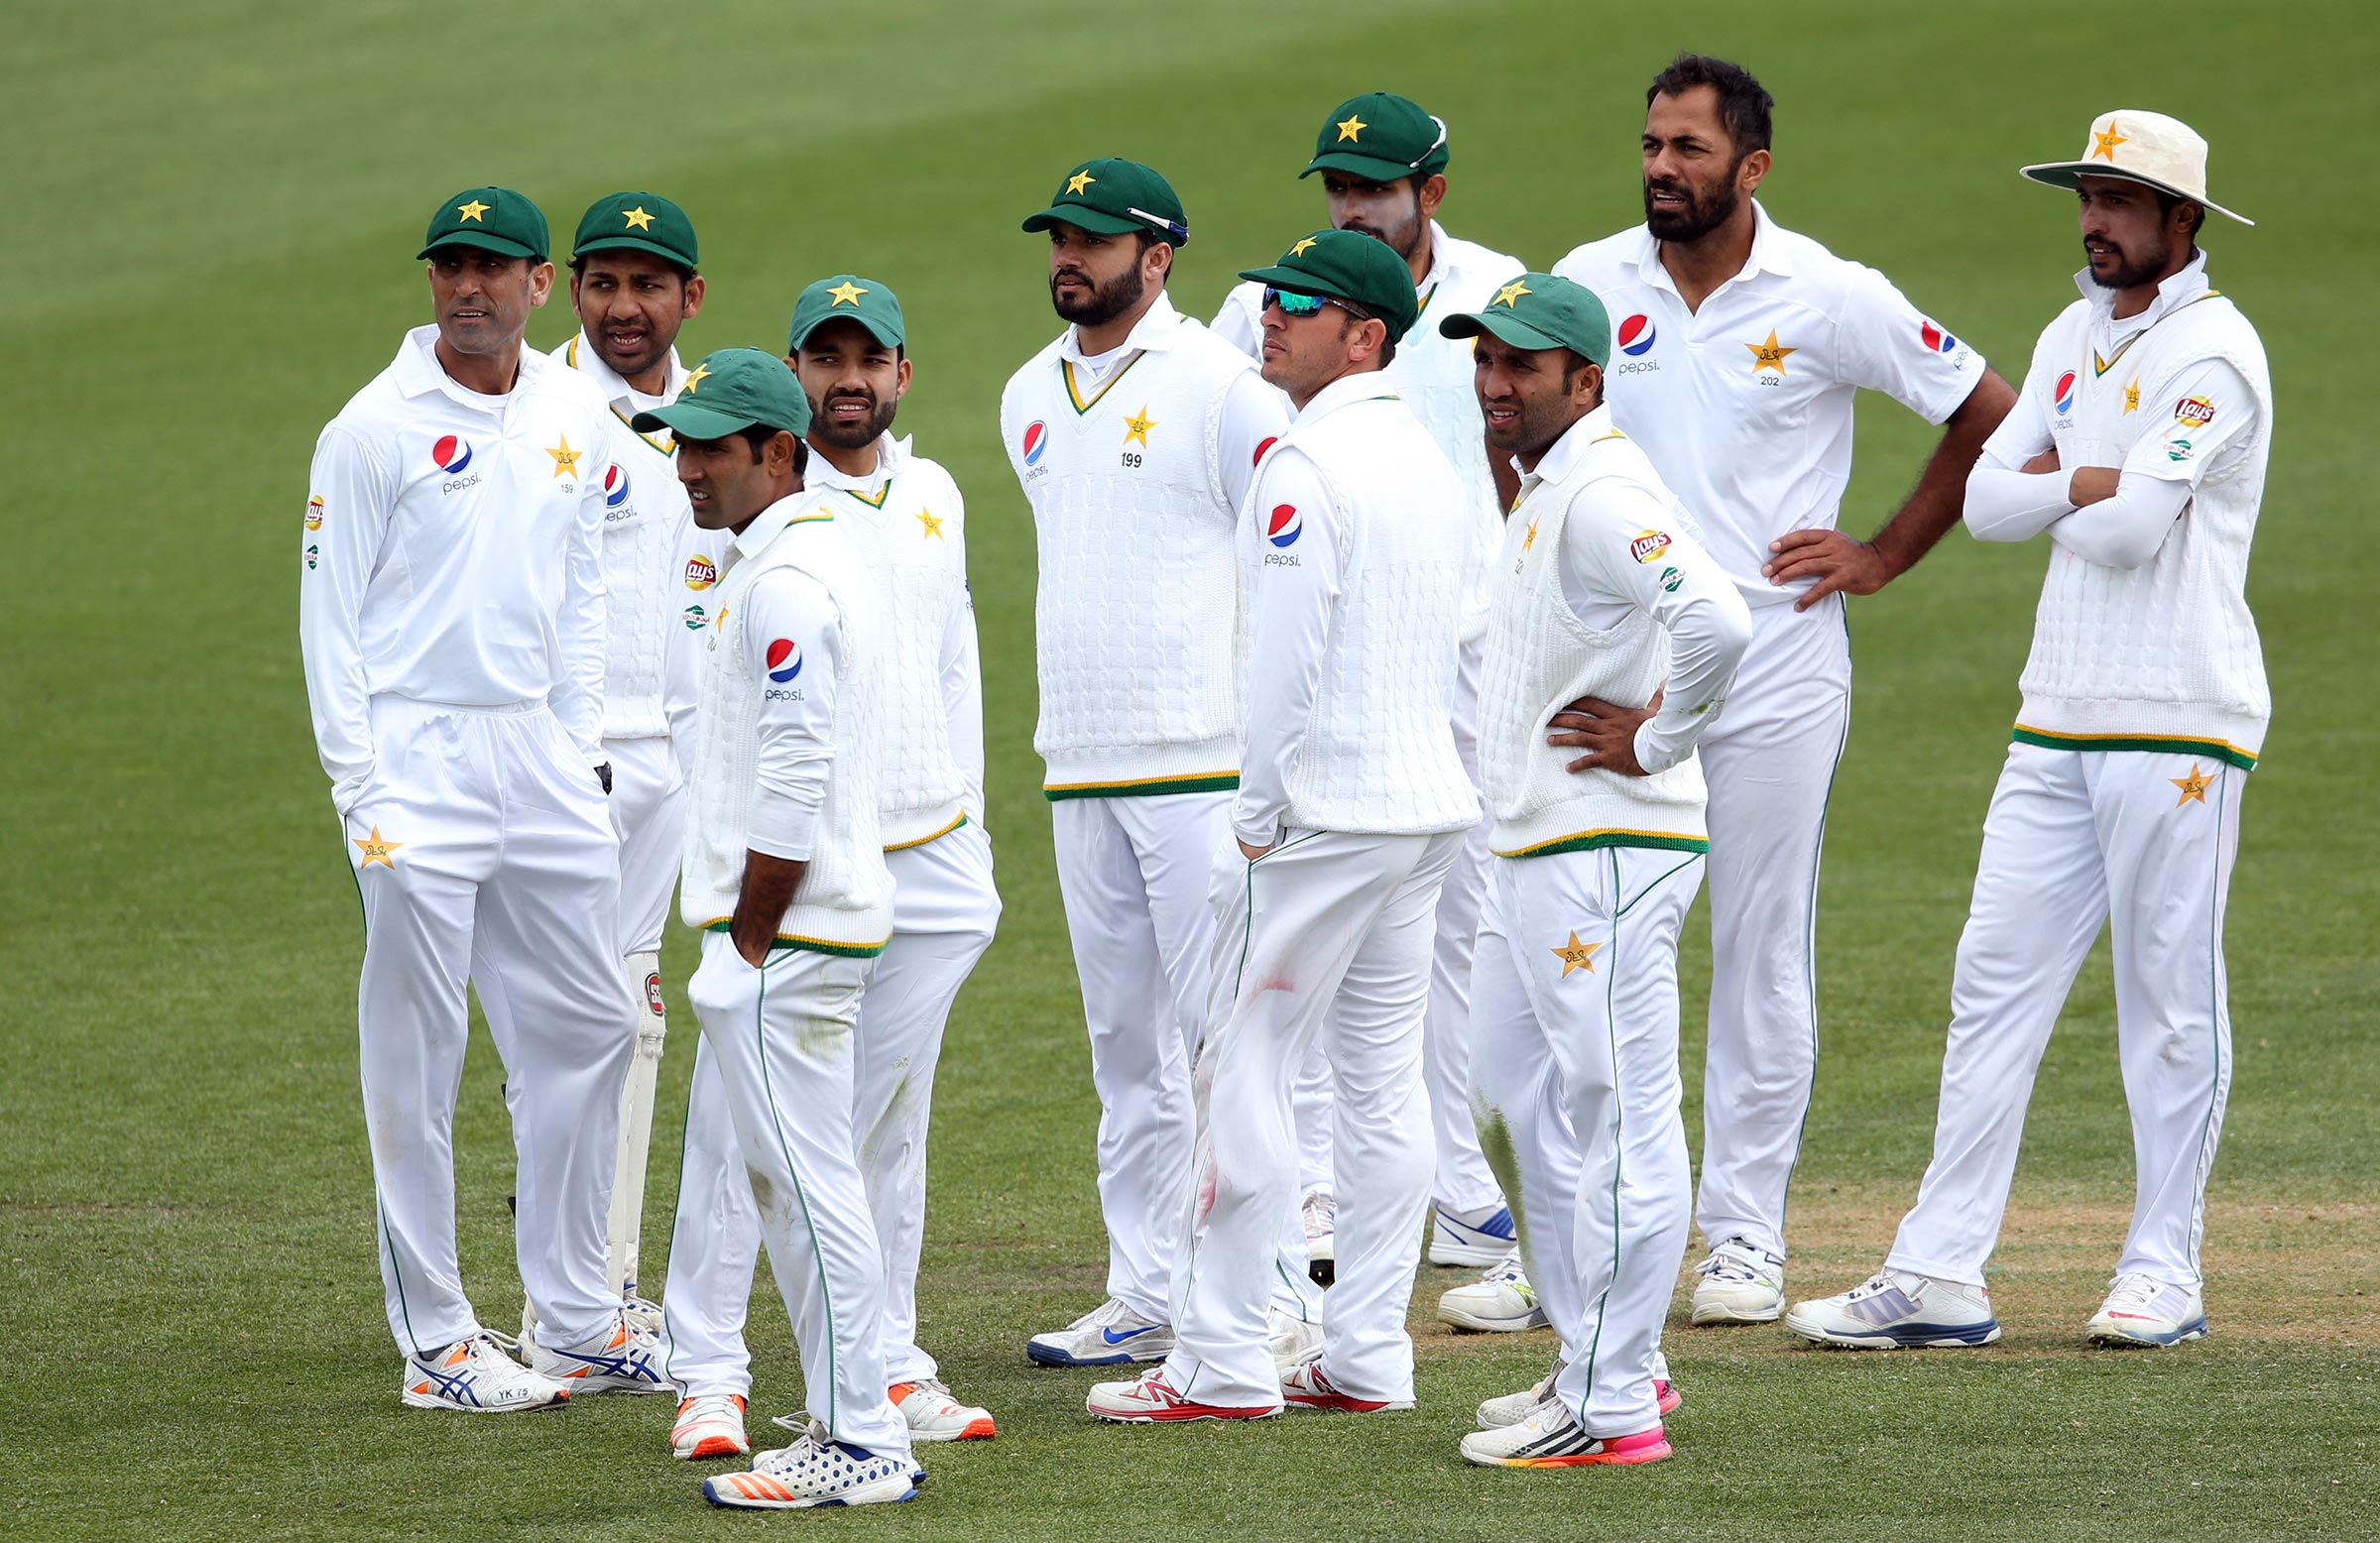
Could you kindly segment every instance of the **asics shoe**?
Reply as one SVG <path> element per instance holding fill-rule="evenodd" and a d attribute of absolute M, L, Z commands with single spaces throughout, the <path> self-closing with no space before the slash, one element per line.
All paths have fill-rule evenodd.
<path fill-rule="evenodd" d="M 1553 1396 L 1554 1385 L 1566 1364 L 1558 1358 L 1546 1376 L 1528 1390 L 1486 1400 L 1477 1409 L 1477 1424 L 1481 1430 L 1500 1429 L 1526 1419 L 1537 1406 Z M 1669 1379 L 1657 1375 L 1653 1380 L 1658 1412 L 1665 1417 L 1683 1405 L 1683 1396 Z"/>
<path fill-rule="evenodd" d="M 1691 1320 L 1695 1325 L 1767 1323 L 1776 1321 L 1785 1311 L 1782 1258 L 1757 1248 L 1742 1237 L 1728 1237 L 1716 1245 L 1708 1256 L 1693 1268 L 1700 1278 L 1694 1291 Z"/>
<path fill-rule="evenodd" d="M 1516 1249 L 1515 1224 L 1507 1205 L 1458 1212 L 1434 1203 L 1432 1232 L 1428 1247 L 1428 1260 L 1432 1265 L 1481 1267 L 1496 1265 Z"/>
<path fill-rule="evenodd" d="M 1413 1399 L 1376 1400 L 1361 1398 L 1343 1392 L 1332 1382 L 1323 1368 L 1318 1352 L 1287 1371 L 1281 1378 L 1284 1406 L 1293 1409 L 1309 1409 L 1356 1413 L 1370 1413 L 1412 1409 Z"/>
<path fill-rule="evenodd" d="M 2087 1338 L 2094 1344 L 2119 1347 L 2166 1347 L 2204 1338 L 2210 1333 L 2200 1289 L 2169 1284 L 2139 1271 L 2119 1274 L 2111 1282 L 2108 1296 L 2086 1327 Z"/>
<path fill-rule="evenodd" d="M 1135 1380 L 1095 1384 L 1086 1400 L 1086 1411 L 1099 1419 L 1121 1423 L 1154 1423 L 1211 1419 L 1232 1420 L 1267 1418 L 1280 1413 L 1280 1406 L 1222 1406 L 1189 1401 L 1168 1382 L 1161 1365 L 1142 1374 Z"/>
<path fill-rule="evenodd" d="M 704 1481 L 703 1494 L 714 1506 L 780 1510 L 906 1501 L 917 1496 L 916 1481 L 924 1476 L 906 1456 L 882 1455 L 856 1445 L 804 1435 L 788 1447 L 760 1455 L 749 1471 L 719 1475 Z"/>
<path fill-rule="evenodd" d="M 676 1389 L 658 1370 L 659 1343 L 658 1334 L 634 1327 L 624 1314 L 616 1318 L 611 1330 L 572 1350 L 550 1350 L 535 1337 L 524 1338 L 530 1367 L 570 1387 L 574 1393 L 585 1395 L 609 1392 L 671 1393 Z"/>
<path fill-rule="evenodd" d="M 746 1397 L 737 1394 L 715 1393 L 684 1398 L 679 1404 L 670 1436 L 673 1456 L 681 1460 L 704 1461 L 746 1456 L 752 1451 L 745 1429 Z"/>
<path fill-rule="evenodd" d="M 1815 1343 L 1851 1349 L 1954 1348 L 1990 1344 L 2002 1336 L 1984 1289 L 1887 1268 L 1861 1285 L 1840 1295 L 1797 1303 L 1784 1317 L 1785 1328 Z"/>
<path fill-rule="evenodd" d="M 996 1421 L 987 1409 L 964 1405 L 953 1397 L 948 1387 L 938 1377 L 895 1383 L 887 1396 L 906 1422 L 912 1442 L 941 1442 L 991 1439 L 997 1435 Z"/>
<path fill-rule="evenodd" d="M 622 1314 L 633 1329 L 641 1329 L 658 1335 L 662 1329 L 663 1313 L 659 1304 L 636 1294 L 632 1289 L 623 1299 Z"/>
<path fill-rule="evenodd" d="M 562 1406 L 570 1396 L 570 1387 L 519 1364 L 505 1353 L 505 1341 L 484 1329 L 480 1334 L 425 1357 L 406 1357 L 400 1397 L 404 1406 L 478 1412 L 510 1412 Z"/>
<path fill-rule="evenodd" d="M 1328 1187 L 1319 1187 L 1306 1191 L 1300 1203 L 1300 1218 L 1305 1238 L 1309 1277 L 1327 1289 L 1335 1280 L 1335 1196 Z"/>
<path fill-rule="evenodd" d="M 1564 1404 L 1549 1397 L 1518 1422 L 1462 1437 L 1460 1455 L 1475 1465 L 1528 1468 L 1650 1464 L 1669 1458 L 1673 1451 L 1660 1424 L 1628 1436 L 1595 1437 L 1584 1430 Z"/>
<path fill-rule="evenodd" d="M 1519 1332 L 1547 1326 L 1548 1320 L 1528 1282 L 1516 1248 L 1488 1270 L 1479 1281 L 1450 1289 L 1441 1295 L 1437 1311 L 1439 1319 L 1458 1328 L 1486 1332 Z"/>
<path fill-rule="evenodd" d="M 1062 1329 L 1035 1336 L 1027 1344 L 1027 1358 L 1040 1365 L 1068 1366 L 1121 1365 L 1161 1362 L 1171 1355 L 1176 1343 L 1172 1327 L 1141 1318 L 1119 1299 L 1112 1298 Z"/>

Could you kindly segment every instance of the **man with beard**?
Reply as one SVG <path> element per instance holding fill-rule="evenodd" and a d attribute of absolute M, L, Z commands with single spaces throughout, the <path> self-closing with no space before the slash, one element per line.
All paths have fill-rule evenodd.
<path fill-rule="evenodd" d="M 1239 511 L 1262 450 L 1287 427 L 1284 409 L 1251 360 L 1173 308 L 1163 287 L 1189 227 L 1175 191 L 1154 170 L 1123 159 L 1079 163 L 1023 230 L 1048 233 L 1051 303 L 1069 327 L 1009 380 L 1001 408 L 1002 437 L 1034 515 L 1039 558 L 1036 640 L 1040 710 L 1034 746 L 1045 760 L 1059 881 L 1080 983 L 1100 1103 L 1099 1185 L 1110 1245 L 1107 1300 L 1066 1327 L 1033 1337 L 1027 1354 L 1045 1365 L 1120 1365 L 1163 1360 L 1174 1348 L 1167 1294 L 1193 1149 L 1191 1070 L 1206 1018 L 1214 926 L 1207 880 L 1229 838 L 1242 729 L 1234 540 Z"/>
<path fill-rule="evenodd" d="M 891 289 L 878 280 L 843 274 L 805 288 L 793 310 L 787 356 L 810 404 L 805 508 L 829 512 L 873 569 L 892 623 L 883 655 L 883 748 L 876 790 L 881 842 L 895 887 L 891 940 L 874 965 L 855 1035 L 853 1132 L 883 1260 L 888 1394 L 916 1442 L 992 1438 L 993 1416 L 955 1400 L 917 1341 L 915 1292 L 925 1207 L 925 1146 L 934 1073 L 951 1003 L 991 939 L 1000 909 L 983 818 L 982 709 L 974 615 L 966 583 L 963 501 L 945 470 L 888 433 L 911 379 L 901 307 Z M 699 1046 L 690 1098 L 667 1296 L 668 1365 L 683 1394 L 671 1441 L 675 1456 L 696 1460 L 746 1451 L 744 1416 L 751 1383 L 742 1329 L 761 1238 L 713 1055 Z"/>
<path fill-rule="evenodd" d="M 1517 483 L 1506 456 L 1488 454 L 1466 342 L 1440 337 L 1430 318 L 1483 307 L 1524 268 L 1518 260 L 1449 236 L 1434 217 L 1446 194 L 1451 148 L 1445 123 L 1403 96 L 1370 92 L 1344 102 L 1327 115 L 1302 178 L 1321 176 L 1330 224 L 1380 239 L 1404 261 L 1413 278 L 1423 323 L 1399 344 L 1387 377 L 1457 471 L 1476 540 L 1491 548 Z M 1471 963 L 1488 864 L 1484 823 L 1455 865 L 1441 891 L 1424 1062 L 1436 1151 L 1430 1259 L 1436 1265 L 1492 1265 L 1486 1280 L 1445 1293 L 1440 1316 L 1464 1328 L 1517 1330 L 1544 1323 L 1516 1258 L 1513 1220 L 1482 1151 L 1468 1097 L 1468 1027 Z M 1330 1079 L 1319 1049 L 1300 1081 L 1297 1114 L 1303 1166 L 1305 1231 L 1319 1266 L 1333 1246 Z M 1484 586 L 1468 607 L 1456 710 L 1457 741 L 1476 779 L 1474 714 L 1487 612 Z M 1260 358 L 1261 285 L 1237 286 L 1212 324 L 1216 333 Z"/>
<path fill-rule="evenodd" d="M 1885 278 L 1772 222 L 1752 196 L 1769 170 L 1771 97 L 1748 72 L 1726 60 L 1682 54 L 1651 82 L 1642 146 L 1646 226 L 1580 247 L 1552 270 L 1594 292 L 1617 319 L 1608 390 L 1613 417 L 1700 522 L 1707 550 L 1732 575 L 1753 615 L 1753 635 L 1725 719 L 1700 745 L 1708 784 L 1713 973 L 1704 1096 L 1705 1144 L 1697 1220 L 1710 1246 L 1692 1307 L 1696 1324 L 1769 1322 L 1782 1314 L 1786 1198 L 1818 1059 L 1813 925 L 1828 794 L 1848 722 L 1849 654 L 1843 595 L 1872 593 L 1920 559 L 1959 519 L 1964 477 L 2014 396 L 1973 350 L 1914 308 Z M 1860 388 L 1883 391 L 1946 430 L 1910 496 L 1868 542 L 1835 530 L 1850 469 L 1854 400 Z M 1557 719 L 1557 729 L 1590 732 L 1604 714 Z M 1612 728 L 1631 731 L 1642 712 L 1623 708 Z"/>
<path fill-rule="evenodd" d="M 2232 1071 L 2221 930 L 2246 775 L 2254 767 L 2271 708 L 2258 635 L 2242 589 L 2268 458 L 2273 403 L 2261 339 L 2233 303 L 2210 289 L 2195 238 L 2208 210 L 2251 223 L 2206 198 L 2204 139 L 2161 113 L 2120 110 L 2096 118 L 2078 160 L 2022 168 L 2024 177 L 2077 192 L 2086 268 L 2075 277 L 2082 294 L 2040 336 L 2019 401 L 1966 482 L 1965 523 L 1978 539 L 2021 540 L 2046 532 L 2053 545 L 2012 742 L 1989 807 L 1968 920 L 1959 946 L 1933 1161 L 1880 1273 L 1844 1295 L 1795 1305 L 1786 1327 L 1816 1342 L 1852 1347 L 1978 1345 L 2000 1337 L 1983 1280 L 2009 1195 L 2026 1107 L 2044 1049 L 2077 971 L 2103 924 L 2111 925 L 2119 1055 L 2135 1140 L 2137 1204 L 2107 1297 L 2084 1331 L 2100 1345 L 2171 1346 L 2206 1336 L 2201 1256 L 2204 1196 Z"/>

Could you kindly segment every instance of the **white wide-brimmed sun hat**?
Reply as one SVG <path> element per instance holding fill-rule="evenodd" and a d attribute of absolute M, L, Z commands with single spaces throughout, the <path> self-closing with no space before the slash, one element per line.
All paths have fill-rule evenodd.
<path fill-rule="evenodd" d="M 2023 177 L 2052 185 L 2073 189 L 2083 175 L 2113 177 L 2138 181 L 2204 206 L 2211 211 L 2253 227 L 2254 221 L 2211 200 L 2206 194 L 2206 141 L 2181 120 L 2155 112 L 2118 109 L 2095 118 L 2081 160 L 2025 166 L 2019 170 Z"/>

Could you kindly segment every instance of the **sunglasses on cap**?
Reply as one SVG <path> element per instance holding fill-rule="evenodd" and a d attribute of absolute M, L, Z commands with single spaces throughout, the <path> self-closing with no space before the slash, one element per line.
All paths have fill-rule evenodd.
<path fill-rule="evenodd" d="M 1362 320 L 1375 319 L 1370 313 L 1349 302 L 1333 297 L 1292 293 L 1266 286 L 1262 292 L 1260 308 L 1278 307 L 1287 317 L 1305 317 L 1317 314 L 1326 305 L 1337 306 Z"/>

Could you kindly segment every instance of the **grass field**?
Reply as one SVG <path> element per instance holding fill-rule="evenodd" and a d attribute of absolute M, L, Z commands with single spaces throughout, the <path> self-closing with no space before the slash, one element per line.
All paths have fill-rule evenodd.
<path fill-rule="evenodd" d="M 1047 4 L 426 6 L 24 0 L 0 37 L 0 91 L 19 134 L 1 170 L 7 414 L 26 453 L 4 487 L 13 591 L 0 616 L 0 947 L 21 980 L 0 1019 L 1 1538 L 639 1538 L 812 1526 L 923 1538 L 2260 1538 L 2380 1532 L 2380 1237 L 2375 669 L 2363 609 L 2377 587 L 2362 301 L 2379 231 L 2369 134 L 2380 115 L 2380 31 L 2362 3 L 2147 10 L 2060 5 L 1703 7 L 1193 4 L 1120 11 Z M 1780 98 L 1770 210 L 1879 268 L 2014 376 L 2078 265 L 2069 205 L 2011 169 L 2068 154 L 2106 106 L 2175 111 L 2213 141 L 2214 195 L 2265 222 L 2209 231 L 2216 280 L 2263 329 L 2281 419 L 2252 588 L 2277 708 L 2251 795 L 2229 928 L 2237 1074 L 2207 1231 L 2213 1340 L 2157 1357 L 2085 1353 L 2079 1341 L 2129 1213 L 2129 1159 L 2104 952 L 2086 967 L 2044 1070 L 1994 1286 L 2008 1339 L 1966 1356 L 1823 1357 L 1765 1331 L 1675 1331 L 1678 1461 L 1638 1473 L 1487 1474 L 1454 1458 L 1473 1401 L 1539 1375 L 1550 1338 L 1420 1335 L 1422 1407 L 1403 1417 L 1168 1432 L 1092 1428 L 1080 1376 L 1029 1369 L 1020 1341 L 1091 1304 L 1102 1278 L 1087 1062 L 1031 751 L 1031 531 L 995 437 L 998 384 L 1052 332 L 1037 241 L 1014 230 L 1076 158 L 1127 153 L 1171 173 L 1196 229 L 1173 286 L 1186 309 L 1209 315 L 1234 270 L 1319 221 L 1319 194 L 1293 179 L 1323 109 L 1360 89 L 1406 91 L 1452 124 L 1450 228 L 1541 265 L 1638 217 L 1634 145 L 1646 77 L 1686 45 L 1745 59 Z M 958 1006 L 940 1078 L 923 1318 L 954 1384 L 1001 1416 L 997 1443 L 932 1454 L 921 1503 L 833 1519 L 717 1517 L 664 1446 L 659 1401 L 598 1400 L 550 1418 L 483 1422 L 400 1412 L 379 1299 L 355 1051 L 356 911 L 308 732 L 295 634 L 298 520 L 313 434 L 428 310 L 413 249 L 434 199 L 483 180 L 527 189 L 564 233 L 590 198 L 625 185 L 667 191 L 698 221 L 713 297 L 683 345 L 775 344 L 799 285 L 847 267 L 891 281 L 909 313 L 918 383 L 901 420 L 970 495 L 1004 932 Z M 1924 568 L 1852 610 L 1859 692 L 1830 824 L 1821 939 L 1825 1051 L 1796 1199 L 1794 1287 L 1840 1289 L 1873 1266 L 1926 1158 L 1952 958 L 2044 555 L 1953 538 Z M 514 1311 L 499 1066 L 477 1038 L 459 1128 L 465 1276 L 490 1323 Z M 1845 526 L 1870 530 L 1913 477 L 1931 431 L 1883 402 L 1866 409 Z M 675 989 L 693 955 L 678 935 L 647 1237 L 648 1275 L 666 1238 L 692 1023 Z M 793 1408 L 797 1376 L 780 1311 L 760 1302 L 758 1414 Z M 531 332 L 548 346 L 572 325 L 557 305 Z M 1707 967 L 1689 935 L 1689 1004 Z"/>

